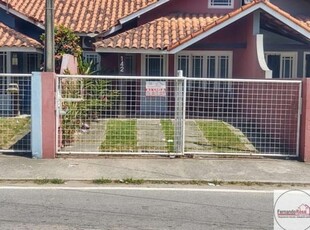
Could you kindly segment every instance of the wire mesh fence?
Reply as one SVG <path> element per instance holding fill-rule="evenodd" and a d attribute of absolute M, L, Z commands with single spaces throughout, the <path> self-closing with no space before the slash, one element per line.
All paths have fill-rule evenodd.
<path fill-rule="evenodd" d="M 58 144 L 61 152 L 84 153 L 135 153 L 144 154 L 153 153 L 158 154 L 175 152 L 174 139 L 180 139 L 179 134 L 175 130 L 175 103 L 176 97 L 183 101 L 183 94 L 176 95 L 173 89 L 177 78 L 127 77 L 73 76 L 59 76 L 58 86 L 59 92 L 59 127 Z M 179 103 L 180 109 L 184 107 Z"/>
<path fill-rule="evenodd" d="M 0 152 L 30 152 L 31 150 L 31 79 L 31 74 L 0 74 Z"/>
<path fill-rule="evenodd" d="M 137 77 L 115 76 L 77 76 L 59 75 L 58 80 L 58 113 L 59 121 L 58 148 L 60 153 L 133 154 L 182 154 L 187 153 L 212 154 L 236 154 L 296 155 L 298 151 L 299 111 L 299 102 L 301 90 L 299 81 L 204 79 L 176 77 Z"/>
<path fill-rule="evenodd" d="M 188 79 L 188 83 L 193 87 L 187 92 L 186 115 L 188 119 L 185 133 L 188 137 L 185 147 L 185 152 L 231 153 L 238 153 L 286 155 L 294 155 L 298 154 L 298 145 L 299 121 L 301 82 L 297 81 L 246 80 Z"/>

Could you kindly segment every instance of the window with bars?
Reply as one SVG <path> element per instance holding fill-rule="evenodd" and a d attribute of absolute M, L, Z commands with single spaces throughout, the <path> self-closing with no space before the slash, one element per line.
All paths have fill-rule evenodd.
<path fill-rule="evenodd" d="M 293 52 L 268 52 L 264 55 L 266 55 L 267 64 L 269 69 L 272 70 L 272 78 L 279 79 L 287 79 L 296 78 L 297 76 L 297 53 Z"/>
<path fill-rule="evenodd" d="M 34 71 L 38 71 L 40 68 L 40 54 L 32 53 L 28 53 L 27 56 L 27 73 L 30 73 Z"/>
<path fill-rule="evenodd" d="M 101 66 L 100 63 L 101 62 L 100 55 L 98 53 L 92 52 L 83 52 L 83 57 L 85 61 L 89 63 L 91 62 L 93 63 L 93 67 L 92 71 L 99 71 Z"/>
<path fill-rule="evenodd" d="M 162 55 L 146 55 L 145 58 L 145 72 L 146 76 L 163 76 L 164 74 L 165 69 L 164 66 L 164 56 Z"/>
<path fill-rule="evenodd" d="M 209 8 L 233 8 L 233 6 L 234 0 L 209 0 Z"/>
<path fill-rule="evenodd" d="M 228 51 L 220 51 L 216 52 L 203 52 L 197 53 L 193 52 L 181 54 L 177 56 L 177 62 L 178 70 L 183 70 L 183 75 L 187 77 L 196 78 L 231 78 L 232 72 L 232 52 Z M 191 82 L 188 88 L 192 88 L 197 82 L 200 86 L 204 86 L 205 82 L 201 81 L 195 82 Z"/>

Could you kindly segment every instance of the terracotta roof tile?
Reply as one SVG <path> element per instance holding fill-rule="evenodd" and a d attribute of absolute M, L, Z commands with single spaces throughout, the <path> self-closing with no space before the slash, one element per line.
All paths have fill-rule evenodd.
<path fill-rule="evenodd" d="M 74 31 L 80 33 L 102 33 L 119 23 L 117 21 L 152 4 L 158 2 L 158 0 L 54 0 L 55 14 L 55 23 L 59 25 L 60 24 L 70 28 Z M 36 22 L 44 24 L 45 18 L 45 0 L 9 0 L 9 8 L 14 10 L 28 17 Z M 6 0 L 0 0 L 0 3 L 6 6 Z"/>
<path fill-rule="evenodd" d="M 254 0 L 253 2 L 233 11 L 230 13 L 225 15 L 193 14 L 183 14 L 179 15 L 162 17 L 153 21 L 112 37 L 99 42 L 95 43 L 96 48 L 122 48 L 129 49 L 134 48 L 160 50 L 171 50 L 210 29 L 217 25 L 222 23 L 259 3 L 263 3 L 265 4 L 283 16 L 309 31 L 310 31 L 310 17 L 302 19 L 295 18 L 266 0 Z M 132 37 L 139 38 L 141 39 L 132 39 Z"/>
<path fill-rule="evenodd" d="M 110 48 L 133 48 L 156 49 L 163 50 L 168 49 L 171 44 L 179 42 L 185 40 L 189 40 L 188 36 L 199 31 L 204 27 L 209 24 L 219 19 L 220 16 L 188 14 L 186 15 L 174 15 L 166 17 L 162 17 L 156 20 L 120 34 L 115 36 L 96 43 L 98 49 L 99 47 Z"/>
<path fill-rule="evenodd" d="M 304 26 L 309 28 L 310 30 L 310 16 L 298 16 L 297 18 L 300 22 L 301 20 L 301 22 Z"/>
<path fill-rule="evenodd" d="M 35 40 L 20 33 L 19 33 L 12 29 L 2 23 L 0 23 L 0 48 L 6 47 L 9 48 L 16 48 L 27 47 L 41 49 L 43 48 L 43 45 Z"/>

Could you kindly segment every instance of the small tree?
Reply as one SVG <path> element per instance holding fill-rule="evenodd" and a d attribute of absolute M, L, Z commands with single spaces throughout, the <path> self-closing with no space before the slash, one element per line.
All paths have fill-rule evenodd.
<path fill-rule="evenodd" d="M 73 100 L 69 100 L 62 103 L 63 110 L 67 112 L 62 117 L 62 135 L 63 145 L 66 145 L 74 141 L 74 137 L 76 132 L 81 129 L 81 127 L 92 120 L 101 116 L 103 112 L 112 106 L 118 97 L 118 92 L 110 89 L 110 82 L 106 80 L 94 78 L 76 79 L 72 79 L 68 78 L 63 80 L 61 84 L 62 97 L 69 99 L 80 99 L 79 101 Z M 98 63 L 88 62 L 83 59 L 82 54 L 82 50 L 80 46 L 80 40 L 78 36 L 74 34 L 74 32 L 63 26 L 59 26 L 55 28 L 55 72 L 59 74 L 61 66 L 62 58 L 64 54 L 71 54 L 77 58 L 78 70 L 78 74 L 85 75 L 90 75 L 95 74 L 94 68 Z M 45 41 L 45 34 L 41 34 L 41 40 Z M 64 73 L 70 75 L 70 72 L 66 70 Z"/>
<path fill-rule="evenodd" d="M 77 58 L 81 57 L 82 53 L 82 49 L 79 44 L 80 44 L 80 38 L 73 31 L 66 27 L 62 25 L 60 25 L 55 27 L 55 72 L 58 73 L 60 72 L 62 57 L 65 54 L 70 54 L 76 57 Z M 45 34 L 42 34 L 40 38 L 44 43 L 45 40 Z"/>

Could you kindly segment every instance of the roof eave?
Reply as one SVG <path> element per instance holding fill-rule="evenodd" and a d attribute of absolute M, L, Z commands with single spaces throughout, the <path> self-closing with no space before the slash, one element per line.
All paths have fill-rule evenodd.
<path fill-rule="evenodd" d="M 123 53 L 140 54 L 168 54 L 170 53 L 166 50 L 152 49 L 145 49 L 127 48 L 108 48 L 98 47 L 100 48 L 96 48 L 96 52 L 101 53 Z"/>
<path fill-rule="evenodd" d="M 0 4 L 0 8 L 1 8 L 10 13 L 30 23 L 35 25 L 40 28 L 44 30 L 45 28 L 43 24 L 30 18 L 30 17 L 25 16 L 27 15 L 22 14 L 19 12 L 11 8 L 8 8 L 6 5 Z"/>
<path fill-rule="evenodd" d="M 11 47 L 3 46 L 5 47 L 0 47 L 0 52 L 28 52 L 43 53 L 43 48 L 27 47 Z"/>
<path fill-rule="evenodd" d="M 159 0 L 159 1 L 148 6 L 140 10 L 125 17 L 118 20 L 118 23 L 120 24 L 115 25 L 107 30 L 104 33 L 100 34 L 96 34 L 98 35 L 96 36 L 101 35 L 104 37 L 108 36 L 122 29 L 123 27 L 122 25 L 134 19 L 139 17 L 144 14 L 166 3 L 170 1 L 171 0 Z"/>
<path fill-rule="evenodd" d="M 278 12 L 272 9 L 262 2 L 260 2 L 246 9 L 240 13 L 218 24 L 210 29 L 207 30 L 183 43 L 177 46 L 173 45 L 170 49 L 168 48 L 169 53 L 175 54 L 188 47 L 203 39 L 208 36 L 220 30 L 225 27 L 257 10 L 263 10 L 281 21 L 285 24 L 298 32 L 307 38 L 310 39 L 310 32 L 301 26 L 284 16 Z"/>
<path fill-rule="evenodd" d="M 140 10 L 121 19 L 119 19 L 119 23 L 122 24 L 123 24 L 148 12 L 166 3 L 170 1 L 171 0 L 159 0 L 159 1 L 148 6 L 143 8 Z"/>

